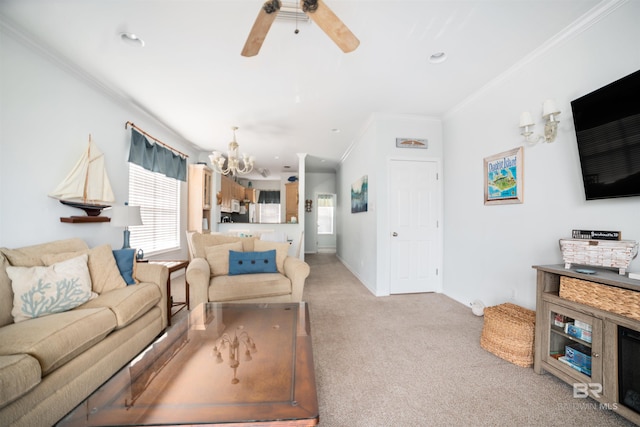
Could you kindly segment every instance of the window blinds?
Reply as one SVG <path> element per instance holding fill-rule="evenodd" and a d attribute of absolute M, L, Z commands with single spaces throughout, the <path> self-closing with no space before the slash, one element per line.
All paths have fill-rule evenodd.
<path fill-rule="evenodd" d="M 148 171 L 137 165 L 129 163 L 129 204 L 140 206 L 143 225 L 130 228 L 131 234 L 130 243 L 132 248 L 143 249 L 146 256 L 155 253 L 179 249 L 180 243 L 179 223 L 180 219 L 180 184 L 178 180 Z"/>
<path fill-rule="evenodd" d="M 334 197 L 333 194 L 318 194 L 318 206 L 321 207 L 333 207 L 334 203 L 333 201 Z"/>

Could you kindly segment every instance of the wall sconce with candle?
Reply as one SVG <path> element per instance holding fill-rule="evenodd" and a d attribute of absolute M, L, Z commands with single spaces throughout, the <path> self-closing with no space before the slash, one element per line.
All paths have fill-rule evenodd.
<path fill-rule="evenodd" d="M 553 100 L 549 99 L 543 103 L 543 112 L 542 116 L 545 122 L 544 135 L 540 135 L 534 134 L 532 129 L 535 125 L 533 118 L 529 112 L 523 112 L 520 117 L 520 122 L 519 126 L 522 130 L 521 135 L 525 136 L 525 142 L 532 144 L 539 142 L 554 142 L 557 135 L 557 129 L 559 121 L 557 117 L 560 113 L 560 111 Z"/>

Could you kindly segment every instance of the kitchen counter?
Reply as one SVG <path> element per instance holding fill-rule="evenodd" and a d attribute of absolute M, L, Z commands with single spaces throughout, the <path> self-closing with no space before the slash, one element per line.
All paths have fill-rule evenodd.
<path fill-rule="evenodd" d="M 219 222 L 216 224 L 221 225 L 229 225 L 231 224 L 243 226 L 251 226 L 256 225 L 260 226 L 279 225 L 301 225 L 298 223 L 285 222 L 277 223 L 267 223 L 255 222 L 251 223 L 247 222 Z"/>
<path fill-rule="evenodd" d="M 291 245 L 289 251 L 289 256 L 297 256 L 299 251 L 300 259 L 304 259 L 304 247 L 299 246 L 304 244 L 302 240 L 304 227 L 299 223 L 223 223 L 221 222 L 217 224 L 218 232 L 229 235 L 246 236 L 258 236 L 264 233 L 282 233 L 286 234 L 288 240 Z"/>

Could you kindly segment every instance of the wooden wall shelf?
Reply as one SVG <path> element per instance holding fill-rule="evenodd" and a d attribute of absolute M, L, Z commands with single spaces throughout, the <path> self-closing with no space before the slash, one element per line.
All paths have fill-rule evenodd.
<path fill-rule="evenodd" d="M 61 217 L 59 222 L 68 223 L 91 223 L 110 222 L 110 217 L 94 216 L 72 216 L 70 217 Z"/>

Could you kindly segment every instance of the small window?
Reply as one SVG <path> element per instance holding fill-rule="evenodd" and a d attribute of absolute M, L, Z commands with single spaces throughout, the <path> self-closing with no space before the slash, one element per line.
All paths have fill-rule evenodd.
<path fill-rule="evenodd" d="M 280 204 L 272 203 L 258 203 L 259 215 L 259 222 L 264 223 L 280 223 Z"/>
<path fill-rule="evenodd" d="M 317 212 L 318 234 L 334 234 L 334 194 L 318 194 Z"/>
<path fill-rule="evenodd" d="M 147 170 L 137 165 L 129 163 L 129 205 L 141 206 L 141 214 L 143 225 L 131 227 L 130 245 L 134 248 L 142 249 L 146 255 L 180 249 L 180 181 Z"/>
<path fill-rule="evenodd" d="M 281 220 L 280 190 L 260 190 L 257 204 L 258 216 L 257 221 L 263 223 L 280 223 Z"/>

